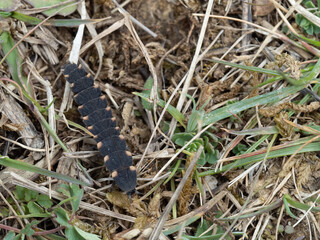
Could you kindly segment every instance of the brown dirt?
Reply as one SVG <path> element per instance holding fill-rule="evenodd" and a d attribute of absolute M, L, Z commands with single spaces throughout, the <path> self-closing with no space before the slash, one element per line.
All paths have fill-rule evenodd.
<path fill-rule="evenodd" d="M 79 228 L 99 235 L 105 239 L 122 239 L 134 228 L 140 229 L 139 234 L 131 239 L 144 239 L 142 232 L 153 228 L 182 178 L 191 158 L 182 153 L 163 173 L 172 171 L 179 158 L 183 162 L 168 183 L 157 186 L 157 182 L 147 185 L 180 146 L 172 142 L 165 126 L 172 121 L 172 116 L 167 112 L 149 147 L 139 175 L 138 187 L 143 186 L 130 203 L 125 196 L 116 192 L 108 193 L 112 181 L 101 179 L 111 176 L 104 168 L 101 157 L 96 154 L 95 142 L 85 131 L 74 126 L 68 127 L 63 119 L 57 121 L 57 136 L 73 151 L 89 151 L 90 156 L 79 159 L 94 181 L 91 189 L 86 189 L 82 201 L 118 213 L 137 218 L 136 224 L 102 214 L 93 213 L 87 209 L 79 212 L 79 218 L 87 219 L 76 223 Z M 226 184 L 245 172 L 251 165 L 210 176 L 212 178 L 197 177 L 198 173 L 216 168 L 216 163 L 199 166 L 194 179 L 189 178 L 175 209 L 178 214 L 171 213 L 164 229 L 174 226 L 175 216 L 179 224 L 191 218 L 186 215 L 195 212 L 205 205 L 200 215 L 214 232 L 224 233 L 232 224 L 232 220 L 220 222 L 219 217 L 231 217 L 238 213 L 248 198 L 247 210 L 272 204 L 288 193 L 295 201 L 302 201 L 301 192 L 304 197 L 319 190 L 320 164 L 316 151 L 295 155 L 269 159 L 255 182 L 258 167 L 227 189 Z M 158 78 L 159 98 L 167 100 L 190 68 L 197 46 L 204 17 L 194 16 L 193 13 L 206 13 L 207 1 L 133 0 L 124 8 L 136 19 L 157 34 L 157 38 L 152 36 L 134 24 L 137 33 L 148 52 Z M 114 114 L 137 164 L 145 150 L 156 122 L 163 110 L 159 106 L 154 113 L 146 111 L 133 93 L 145 90 L 145 75 L 150 75 L 148 63 L 139 45 L 125 25 L 100 40 L 104 54 L 101 71 L 96 79 L 102 88 L 111 90 L 108 98 Z M 209 132 L 219 139 L 215 142 L 209 138 L 215 150 L 219 151 L 219 160 L 242 154 L 241 147 L 247 149 L 259 140 L 261 136 L 237 136 L 224 130 L 241 131 L 247 129 L 277 126 L 280 132 L 273 146 L 287 143 L 305 137 L 305 133 L 297 133 L 284 119 L 304 125 L 311 123 L 319 124 L 318 104 L 298 105 L 288 98 L 283 104 L 266 108 L 258 113 L 252 108 L 215 123 Z M 208 23 L 200 54 L 209 46 L 222 30 L 224 31 L 206 55 L 204 59 L 219 58 L 231 48 L 223 60 L 249 66 L 258 66 L 266 59 L 272 63 L 269 68 L 289 68 L 292 74 L 300 71 L 300 63 L 313 59 L 312 53 L 305 50 L 297 50 L 291 45 L 276 37 L 272 38 L 255 60 L 251 61 L 267 36 L 254 31 L 236 45 L 232 46 L 244 33 L 240 22 L 223 19 L 211 18 Z M 18 47 L 23 60 L 22 74 L 30 77 L 35 98 L 43 107 L 47 107 L 47 91 L 31 71 L 33 66 L 43 79 L 48 80 L 55 100 L 56 115 L 63 101 L 65 79 L 60 73 L 62 67 L 68 60 L 77 28 L 43 26 L 38 34 L 32 33 Z M 267 79 L 266 75 L 251 72 L 230 74 L 234 70 L 221 64 L 212 71 L 213 63 L 203 59 L 196 67 L 188 92 L 196 101 L 198 111 L 203 105 L 206 113 L 233 102 L 275 91 L 281 84 L 288 85 L 283 81 L 256 88 Z M 261 228 L 261 239 L 309 239 L 310 232 L 319 235 L 316 222 L 320 222 L 319 214 L 313 214 L 308 221 L 304 218 L 293 234 L 276 232 L 279 226 L 293 225 L 296 221 L 280 205 L 276 208 L 236 222 L 233 231 L 244 231 L 251 240 L 257 225 Z M 98 34 L 124 17 L 121 13 L 110 13 L 115 7 L 111 0 L 93 0 L 86 3 L 88 14 L 94 19 L 110 16 L 109 22 L 94 24 Z M 52 170 L 77 178 L 85 177 L 70 158 L 64 155 L 62 149 L 57 146 L 57 151 L 49 157 Z M 255 1 L 252 22 L 262 26 L 275 26 L 281 19 L 273 7 L 262 1 Z M 241 1 L 216 1 L 210 14 L 244 19 Z M 7 149 L 5 140 L 1 140 L 0 150 L 13 159 L 31 159 L 33 164 L 46 159 L 44 154 L 35 159 L 32 151 L 17 145 L 10 145 Z M 1 25 L 10 32 L 16 43 L 35 26 L 8 18 L 0 21 Z M 21 100 L 24 111 L 47 146 L 48 133 L 39 123 L 30 102 Z M 99 56 L 94 44 L 80 56 L 93 75 L 98 72 Z M 0 135 L 16 141 L 19 137 L 18 130 L 11 130 L 21 126 L 8 120 L 3 113 L 0 122 Z M 68 107 L 64 112 L 64 118 L 82 125 L 79 114 L 69 98 Z M 200 224 L 200 218 L 182 231 L 194 237 Z M 0 68 L 0 76 L 13 79 L 5 62 Z M 193 105 L 191 102 L 183 113 L 186 125 L 192 113 Z M 212 207 L 205 207 L 218 193 L 226 193 Z M 10 94 L 7 83 L 3 81 L 0 92 L 2 96 Z M 86 28 L 82 46 L 93 39 Z M 176 106 L 181 95 L 180 89 L 170 104 Z M 256 150 L 268 147 L 271 139 L 267 139 Z M 17 221 L 10 219 L 6 225 L 17 226 Z M 302 217 L 301 211 L 291 209 L 297 217 Z M 280 52 L 282 59 L 269 60 Z M 78 12 L 64 18 L 79 18 Z M 166 150 L 163 157 L 151 155 Z M 295 111 L 294 115 L 283 114 L 291 109 Z M 177 236 L 177 232 L 166 237 L 170 239 Z M 176 130 L 185 131 L 179 123 Z M 293 18 L 288 20 L 297 28 Z M 44 19 L 43 14 L 32 15 Z M 294 101 L 303 98 L 301 93 Z M 53 189 L 57 189 L 57 184 L 53 184 Z M 249 121 L 254 125 L 246 126 Z M 268 223 L 262 227 L 267 218 Z M 311 201 L 303 202 L 312 205 Z M 33 176 L 39 181 L 39 176 Z"/>

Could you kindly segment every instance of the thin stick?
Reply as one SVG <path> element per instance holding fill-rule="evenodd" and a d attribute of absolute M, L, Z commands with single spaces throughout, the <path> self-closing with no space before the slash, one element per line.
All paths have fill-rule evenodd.
<path fill-rule="evenodd" d="M 161 216 L 158 221 L 149 239 L 150 240 L 158 240 L 163 228 L 163 227 L 174 204 L 177 200 L 187 180 L 199 158 L 203 149 L 203 146 L 200 146 L 200 147 L 194 156 L 184 176 L 178 186 L 173 196 L 170 200 Z"/>
<path fill-rule="evenodd" d="M 144 25 L 141 23 L 124 9 L 121 5 L 119 5 L 117 1 L 113 0 L 114 4 L 117 6 L 117 10 L 121 12 L 122 11 L 124 13 L 128 14 L 130 18 L 130 20 L 138 26 L 143 30 L 148 33 L 153 37 L 156 38 L 157 36 L 157 34 L 152 31 Z"/>
<path fill-rule="evenodd" d="M 213 4 L 214 0 L 209 0 L 208 4 L 204 18 L 203 23 L 199 37 L 195 53 L 185 82 L 176 108 L 179 112 L 181 110 L 188 92 L 195 69 L 198 62 L 201 49 L 204 37 L 207 27 L 208 22 L 210 17 L 210 13 L 212 9 Z M 173 122 L 169 125 L 171 130 L 174 128 L 176 121 L 172 121 Z"/>

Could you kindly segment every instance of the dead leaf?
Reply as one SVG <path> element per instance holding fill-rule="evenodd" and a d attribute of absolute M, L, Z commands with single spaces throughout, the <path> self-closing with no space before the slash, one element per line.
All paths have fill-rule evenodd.
<path fill-rule="evenodd" d="M 253 8 L 254 16 L 264 16 L 272 12 L 275 8 L 274 4 L 269 0 L 256 0 L 254 3 Z"/>

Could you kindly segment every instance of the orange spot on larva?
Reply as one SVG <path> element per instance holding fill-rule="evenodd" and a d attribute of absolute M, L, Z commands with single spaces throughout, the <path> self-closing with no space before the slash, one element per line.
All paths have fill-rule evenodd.
<path fill-rule="evenodd" d="M 130 151 L 126 151 L 126 155 L 128 156 L 132 156 L 132 153 Z"/>
<path fill-rule="evenodd" d="M 114 178 L 118 176 L 118 172 L 117 171 L 113 171 L 115 172 L 112 172 L 111 176 L 112 174 L 112 178 Z"/>
<path fill-rule="evenodd" d="M 129 169 L 132 171 L 136 171 L 136 168 L 134 166 L 130 166 Z"/>

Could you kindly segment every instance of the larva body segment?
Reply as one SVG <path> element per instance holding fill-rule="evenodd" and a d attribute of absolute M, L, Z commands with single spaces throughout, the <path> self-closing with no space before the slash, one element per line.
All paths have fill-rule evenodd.
<path fill-rule="evenodd" d="M 63 69 L 63 74 L 66 76 L 68 75 L 77 69 L 78 69 L 78 66 L 75 64 L 67 64 L 63 66 L 62 71 Z M 68 79 L 69 77 L 69 76 L 67 77 Z M 85 76 L 84 74 L 83 76 Z"/>
<path fill-rule="evenodd" d="M 115 151 L 105 156 L 108 156 L 108 160 L 105 161 L 105 163 L 107 167 L 110 171 L 114 171 L 118 169 L 122 169 L 127 167 L 130 164 L 132 164 L 132 159 L 131 155 L 127 155 L 126 151 Z"/>
<path fill-rule="evenodd" d="M 75 102 L 79 105 L 83 105 L 96 98 L 99 98 L 101 95 L 101 90 L 99 86 L 95 85 L 92 86 L 80 92 L 74 96 L 74 98 Z"/>
<path fill-rule="evenodd" d="M 85 77 L 80 78 L 80 79 L 73 83 L 72 82 L 71 89 L 75 94 L 80 92 L 92 86 L 93 86 L 94 82 L 93 78 L 91 77 L 83 76 Z M 71 74 L 72 76 L 72 73 Z"/>
<path fill-rule="evenodd" d="M 102 141 L 98 142 L 98 149 L 101 155 L 104 156 L 116 151 L 120 151 L 117 149 L 124 149 L 126 148 L 126 144 L 124 139 L 119 137 L 120 136 L 113 136 L 103 139 Z M 117 146 L 116 148 L 114 147 Z"/>
<path fill-rule="evenodd" d="M 135 192 L 136 182 L 136 177 L 137 179 L 136 173 L 136 169 L 132 166 L 128 168 L 128 167 L 122 169 L 118 169 L 117 171 L 112 172 L 112 176 L 118 186 L 123 186 L 122 191 L 126 192 L 129 195 Z"/>
<path fill-rule="evenodd" d="M 120 189 L 130 195 L 135 192 L 135 189 L 137 180 L 136 171 L 133 165 L 131 153 L 126 150 L 126 143 L 123 136 L 120 135 L 119 129 L 116 125 L 116 121 L 112 114 L 111 110 L 107 105 L 107 101 L 104 96 L 102 96 L 100 88 L 96 85 L 94 85 L 94 79 L 83 69 L 75 64 L 67 63 L 63 68 L 63 72 L 67 81 L 71 84 L 71 90 L 75 93 L 74 100 L 79 105 L 78 109 L 89 131 L 93 134 L 95 139 L 98 143 L 97 146 L 101 155 L 103 156 L 105 164 L 112 173 L 112 176 Z"/>
<path fill-rule="evenodd" d="M 86 116 L 83 117 L 83 120 L 86 125 L 86 126 L 90 126 L 94 125 L 99 122 L 102 120 L 100 119 L 107 119 L 112 118 L 112 113 L 110 108 L 102 108 L 104 109 L 99 109 Z M 94 105 L 93 107 L 95 107 Z"/>
<path fill-rule="evenodd" d="M 111 127 L 113 128 L 108 128 L 104 130 L 101 132 L 100 132 L 94 136 L 94 139 L 97 141 L 95 142 L 99 142 L 108 137 L 117 136 L 121 135 L 120 134 L 119 127 Z"/>
<path fill-rule="evenodd" d="M 93 99 L 86 104 L 82 105 L 78 107 L 78 110 L 82 116 L 86 116 L 90 114 L 96 110 L 98 109 L 107 108 L 107 99 L 103 96 L 98 98 Z"/>
<path fill-rule="evenodd" d="M 116 126 L 116 122 L 115 118 L 108 118 L 99 122 L 94 125 L 89 126 L 88 129 L 93 135 L 96 135 L 105 130 L 111 128 L 115 128 Z"/>
<path fill-rule="evenodd" d="M 69 83 L 71 84 L 77 81 L 83 77 L 86 76 L 87 73 L 86 72 L 84 69 L 76 67 L 77 68 L 74 68 L 72 72 L 70 69 L 69 74 L 64 75 Z"/>

